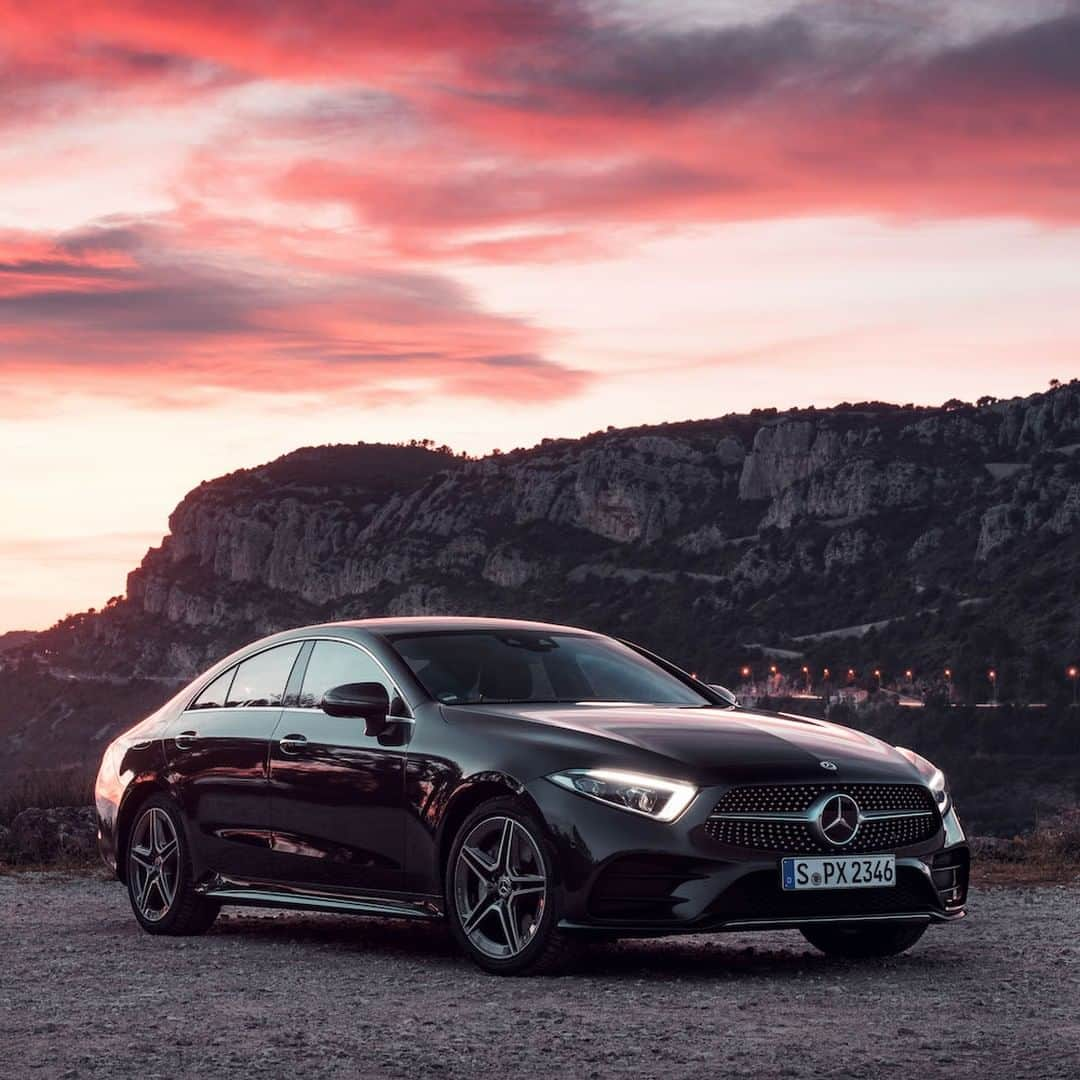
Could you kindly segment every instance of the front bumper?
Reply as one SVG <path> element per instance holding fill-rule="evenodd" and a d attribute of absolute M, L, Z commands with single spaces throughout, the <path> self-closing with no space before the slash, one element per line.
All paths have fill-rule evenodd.
<path fill-rule="evenodd" d="M 627 937 L 732 930 L 793 928 L 814 923 L 909 922 L 950 922 L 963 918 L 968 884 L 969 852 L 956 812 L 950 809 L 935 836 L 922 843 L 888 851 L 896 856 L 897 880 L 893 887 L 785 893 L 780 886 L 779 860 L 790 852 L 749 850 L 720 844 L 708 835 L 705 825 L 724 788 L 704 789 L 680 819 L 673 823 L 657 822 L 567 791 L 543 779 L 528 786 L 548 825 L 562 877 L 564 904 L 560 926 L 567 930 L 604 931 Z"/>

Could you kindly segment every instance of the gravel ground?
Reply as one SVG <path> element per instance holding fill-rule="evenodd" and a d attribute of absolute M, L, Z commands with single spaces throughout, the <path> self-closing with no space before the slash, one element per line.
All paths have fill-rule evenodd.
<path fill-rule="evenodd" d="M 0 1077 L 387 1077 L 512 1077 L 545 1073 L 565 1077 L 876 1077 L 894 1069 L 922 1077 L 1080 1077 L 1080 887 L 993 887 L 974 894 L 967 922 L 933 930 L 904 958 L 858 964 L 826 959 L 791 932 L 627 942 L 591 950 L 576 974 L 556 978 L 502 979 L 483 975 L 455 954 L 443 930 L 417 923 L 232 910 L 202 939 L 154 939 L 136 928 L 122 886 L 96 877 L 24 873 L 0 876 Z"/>

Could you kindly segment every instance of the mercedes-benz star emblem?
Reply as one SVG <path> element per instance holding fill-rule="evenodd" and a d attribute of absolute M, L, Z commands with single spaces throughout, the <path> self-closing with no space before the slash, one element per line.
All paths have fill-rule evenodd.
<path fill-rule="evenodd" d="M 822 768 L 831 771 L 836 771 L 838 767 L 835 761 L 827 760 L 821 760 L 819 763 Z"/>
<path fill-rule="evenodd" d="M 855 836 L 859 828 L 859 807 L 853 798 L 843 793 L 831 796 L 823 805 L 817 819 L 818 828 L 823 838 L 829 843 L 835 846 L 843 846 L 850 842 Z"/>

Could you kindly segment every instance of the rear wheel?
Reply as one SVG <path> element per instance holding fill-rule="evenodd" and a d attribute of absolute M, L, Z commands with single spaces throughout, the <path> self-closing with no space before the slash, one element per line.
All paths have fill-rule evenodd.
<path fill-rule="evenodd" d="M 162 795 L 154 795 L 139 810 L 129 835 L 127 855 L 127 885 L 134 916 L 145 931 L 163 935 L 191 935 L 204 933 L 217 917 L 221 906 L 197 894 L 193 888 L 191 864 L 180 812 L 172 800 Z"/>
<path fill-rule="evenodd" d="M 924 934 L 927 928 L 925 923 L 912 925 L 895 923 L 873 926 L 854 927 L 832 926 L 809 926 L 802 929 L 803 936 L 818 949 L 829 955 L 855 959 L 893 956 L 901 953 L 912 947 Z"/>
<path fill-rule="evenodd" d="M 551 973 L 566 966 L 576 952 L 576 944 L 557 928 L 562 899 L 553 853 L 545 838 L 541 822 L 515 799 L 495 799 L 481 805 L 463 822 L 452 847 L 446 873 L 446 902 L 452 932 L 461 949 L 483 969 L 497 974 Z"/>

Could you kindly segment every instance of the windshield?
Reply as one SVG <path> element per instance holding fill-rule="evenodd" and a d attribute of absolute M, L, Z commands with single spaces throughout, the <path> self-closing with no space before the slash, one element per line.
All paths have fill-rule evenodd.
<path fill-rule="evenodd" d="M 557 702 L 620 702 L 703 708 L 711 704 L 702 694 L 636 652 L 610 639 L 564 633 L 479 630 L 392 635 L 390 641 L 427 691 L 437 700 L 446 704 Z"/>

